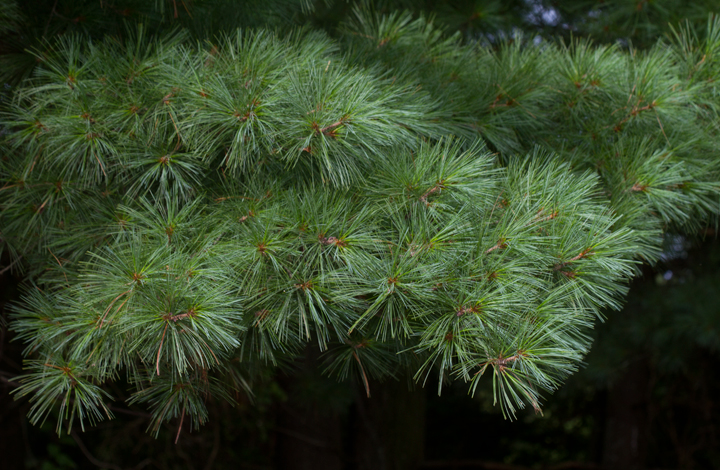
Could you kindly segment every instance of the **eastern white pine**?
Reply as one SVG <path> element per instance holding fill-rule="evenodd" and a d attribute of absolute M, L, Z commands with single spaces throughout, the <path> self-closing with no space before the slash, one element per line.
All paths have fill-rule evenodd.
<path fill-rule="evenodd" d="M 542 394 L 552 392 L 577 368 L 590 345 L 586 332 L 607 309 L 618 309 L 638 263 L 658 260 L 664 230 L 690 231 L 715 222 L 718 214 L 717 85 L 720 20 L 711 18 L 704 33 L 685 26 L 647 50 L 593 44 L 585 39 L 551 43 L 514 36 L 491 46 L 469 41 L 411 13 L 378 13 L 358 8 L 333 36 L 308 27 L 279 32 L 269 28 L 239 29 L 198 41 L 182 29 L 150 34 L 141 23 L 99 40 L 68 32 L 34 50 L 34 72 L 11 90 L 2 106 L 2 251 L 27 280 L 27 292 L 15 309 L 11 327 L 27 345 L 26 371 L 18 395 L 32 394 L 31 421 L 42 422 L 54 406 L 60 406 L 58 429 L 110 417 L 106 384 L 123 374 L 136 390 L 130 402 L 145 404 L 152 413 L 151 431 L 172 417 L 199 425 L 207 420 L 206 396 L 231 400 L 235 390 L 250 391 L 257 371 L 286 363 L 313 343 L 323 352 L 322 370 L 341 379 L 353 376 L 372 394 L 368 379 L 410 376 L 422 385 L 434 373 L 440 382 L 492 380 L 498 405 L 510 416 L 526 404 L 540 411 Z"/>

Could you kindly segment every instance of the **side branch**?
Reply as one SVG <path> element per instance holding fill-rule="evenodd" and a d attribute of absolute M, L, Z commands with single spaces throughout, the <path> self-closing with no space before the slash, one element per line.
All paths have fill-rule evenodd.
<path fill-rule="evenodd" d="M 572 258 L 564 262 L 555 265 L 553 270 L 557 271 L 561 269 L 567 265 L 571 263 L 587 257 L 596 254 L 590 251 L 592 249 L 587 248 L 579 254 Z"/>
<path fill-rule="evenodd" d="M 438 181 L 432 188 L 427 191 L 420 197 L 420 201 L 422 201 L 426 206 L 430 205 L 427 200 L 428 196 L 436 192 L 438 192 L 445 188 L 445 181 Z"/>
<path fill-rule="evenodd" d="M 498 249 L 502 249 L 507 248 L 506 239 L 504 238 L 500 238 L 502 239 L 498 240 L 497 244 L 485 251 L 485 254 L 488 254 Z"/>

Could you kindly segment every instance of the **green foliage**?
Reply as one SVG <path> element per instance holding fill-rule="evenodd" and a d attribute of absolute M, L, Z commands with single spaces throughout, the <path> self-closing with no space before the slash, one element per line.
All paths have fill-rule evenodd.
<path fill-rule="evenodd" d="M 29 416 L 31 423 L 36 424 L 43 422 L 52 408 L 59 402 L 60 406 L 58 423 L 56 430 L 60 434 L 62 422 L 67 420 L 69 433 L 76 415 L 80 421 L 83 431 L 85 419 L 89 420 L 91 424 L 104 419 L 103 415 L 112 416 L 103 402 L 111 396 L 93 382 L 93 376 L 86 371 L 84 367 L 61 361 L 56 364 L 41 363 L 41 361 L 29 361 L 25 364 L 30 371 L 34 371 L 23 376 L 22 385 L 15 391 L 20 397 L 33 392 L 31 400 L 33 404 Z"/>
<path fill-rule="evenodd" d="M 589 348 L 588 330 L 607 308 L 618 309 L 639 261 L 656 261 L 664 229 L 692 231 L 717 219 L 719 187 L 716 152 L 715 51 L 720 45 L 720 21 L 711 20 L 703 39 L 689 27 L 679 29 L 672 44 L 662 43 L 646 51 L 592 45 L 589 41 L 533 45 L 518 36 L 493 48 L 465 42 L 425 19 L 406 13 L 377 14 L 357 8 L 336 37 L 306 28 L 277 33 L 262 28 L 226 32 L 200 42 L 189 39 L 198 31 L 172 30 L 152 38 L 143 25 L 127 25 L 120 35 L 97 38 L 68 33 L 35 49 L 34 75 L 12 91 L 2 110 L 2 248 L 29 279 L 27 294 L 15 310 L 12 327 L 27 344 L 28 368 L 20 394 L 33 394 L 32 420 L 43 421 L 56 401 L 61 403 L 60 423 L 102 419 L 108 394 L 102 386 L 124 373 L 134 390 L 129 402 L 148 404 L 155 433 L 163 421 L 187 416 L 196 427 L 209 419 L 205 401 L 210 395 L 227 400 L 238 390 L 251 391 L 253 378 L 265 368 L 287 364 L 313 342 L 324 353 L 322 369 L 343 379 L 353 374 L 371 394 L 369 378 L 413 376 L 419 383 L 438 373 L 441 387 L 450 380 L 468 381 L 472 392 L 485 372 L 492 374 L 496 400 L 509 417 L 527 402 L 539 412 L 542 392 L 553 392 L 578 367 Z"/>

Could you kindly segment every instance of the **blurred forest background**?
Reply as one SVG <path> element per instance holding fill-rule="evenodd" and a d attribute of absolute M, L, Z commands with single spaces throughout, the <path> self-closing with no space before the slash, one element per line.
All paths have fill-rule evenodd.
<path fill-rule="evenodd" d="M 154 468 L 208 469 L 212 468 L 405 469 L 525 469 L 720 468 L 720 376 L 716 373 L 720 352 L 720 244 L 712 227 L 691 238 L 668 234 L 662 261 L 635 280 L 623 311 L 614 313 L 594 330 L 595 341 L 584 370 L 573 376 L 559 392 L 546 398 L 543 416 L 525 409 L 514 422 L 504 420 L 499 408 L 492 405 L 492 390 L 484 389 L 470 399 L 465 386 L 448 387 L 439 398 L 432 383 L 421 389 L 404 382 L 372 383 L 373 398 L 365 398 L 361 384 L 339 383 L 320 375 L 314 363 L 318 353 L 309 349 L 304 361 L 270 375 L 255 387 L 255 397 L 238 396 L 235 408 L 220 402 L 209 404 L 211 422 L 198 433 L 183 433 L 175 445 L 176 426 L 166 425 L 158 439 L 144 432 L 149 419 L 144 410 L 115 403 L 116 418 L 85 432 L 58 437 L 53 431 L 52 416 L 42 428 L 29 425 L 25 417 L 30 406 L 27 398 L 15 401 L 10 394 L 21 369 L 23 347 L 7 329 L 7 304 L 17 298 L 19 281 L 5 268 L 0 275 L 2 326 L 0 337 L 0 467 L 7 469 Z M 15 84 L 31 74 L 35 58 L 24 51 L 43 47 L 44 39 L 77 31 L 96 37 L 123 29 L 126 22 L 142 21 L 157 32 L 182 26 L 198 37 L 223 30 L 262 25 L 272 28 L 306 25 L 332 32 L 352 11 L 353 2 L 342 0 L 307 1 L 169 0 L 1 0 L 0 5 L 0 77 L 4 85 L 3 100 Z M 465 39 L 497 43 L 519 31 L 538 42 L 589 36 L 597 43 L 618 43 L 623 47 L 646 48 L 684 21 L 701 26 L 719 6 L 716 1 L 640 0 L 484 0 L 430 1 L 373 1 L 379 11 L 411 10 L 415 15 L 431 15 L 450 32 L 461 31 Z M 114 383 L 114 395 L 123 397 L 122 385 Z"/>

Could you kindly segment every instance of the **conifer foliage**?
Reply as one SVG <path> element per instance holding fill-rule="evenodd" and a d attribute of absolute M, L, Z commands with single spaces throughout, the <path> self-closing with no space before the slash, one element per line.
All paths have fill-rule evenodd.
<path fill-rule="evenodd" d="M 110 417 L 108 383 L 122 376 L 135 389 L 130 402 L 144 404 L 153 413 L 152 432 L 169 419 L 190 420 L 196 427 L 208 420 L 207 396 L 230 400 L 238 389 L 250 393 L 257 370 L 286 364 L 311 344 L 323 352 L 322 370 L 341 379 L 353 376 L 372 394 L 371 380 L 409 376 L 422 385 L 432 373 L 446 381 L 493 381 L 496 400 L 508 416 L 527 403 L 539 411 L 542 393 L 554 391 L 578 366 L 590 346 L 586 332 L 606 308 L 618 308 L 637 263 L 658 258 L 662 230 L 694 230 L 718 216 L 717 84 L 720 21 L 711 19 L 704 33 L 680 27 L 675 37 L 644 52 L 583 42 L 534 44 L 519 37 L 494 47 L 465 43 L 424 18 L 404 13 L 380 14 L 358 9 L 335 37 L 305 27 L 281 34 L 263 28 L 239 30 L 196 43 L 182 29 L 151 36 L 142 25 L 128 25 L 124 34 L 93 41 L 81 34 L 66 34 L 34 51 L 37 64 L 32 77 L 13 90 L 3 108 L 1 234 L 10 269 L 23 270 L 28 286 L 10 326 L 27 345 L 26 373 L 17 394 L 32 396 L 31 420 L 40 423 L 59 405 L 58 429 Z"/>

